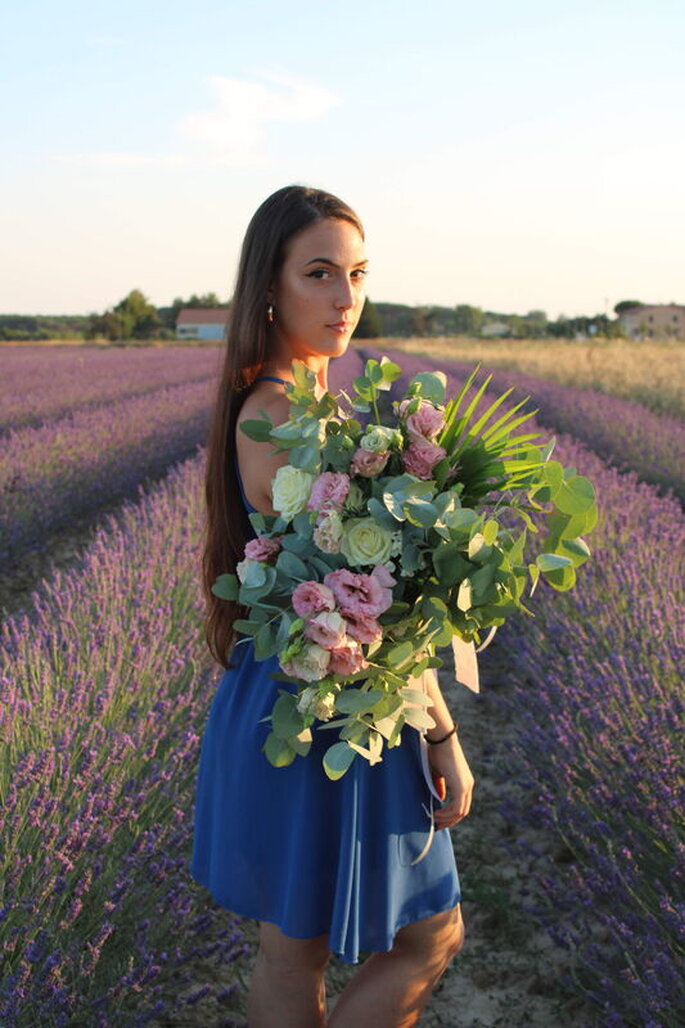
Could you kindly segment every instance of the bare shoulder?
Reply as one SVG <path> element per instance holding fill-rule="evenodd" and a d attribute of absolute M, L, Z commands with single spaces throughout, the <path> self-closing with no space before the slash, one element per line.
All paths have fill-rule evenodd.
<path fill-rule="evenodd" d="M 240 430 L 240 423 L 245 420 L 260 418 L 260 412 L 266 413 L 274 425 L 283 424 L 289 417 L 289 402 L 281 385 L 277 383 L 263 382 L 257 384 L 245 400 L 239 415 L 236 430 L 236 451 L 243 485 L 248 501 L 259 511 L 266 514 L 274 513 L 271 504 L 271 481 L 279 467 L 287 463 L 288 458 L 287 453 L 274 453 L 273 445 L 269 442 L 263 443 L 251 439 Z"/>

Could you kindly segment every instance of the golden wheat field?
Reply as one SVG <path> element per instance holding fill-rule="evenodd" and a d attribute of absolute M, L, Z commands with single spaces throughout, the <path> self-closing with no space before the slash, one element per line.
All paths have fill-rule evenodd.
<path fill-rule="evenodd" d="M 597 390 L 639 402 L 659 413 L 685 417 L 685 345 L 682 341 L 636 342 L 622 339 L 608 340 L 559 340 L 555 339 L 486 341 L 464 337 L 388 338 L 372 340 L 374 347 L 418 354 L 437 359 L 473 362 L 482 361 L 486 369 L 498 368 L 522 372 L 562 384 Z M 353 340 L 356 345 L 364 345 L 364 341 Z"/>

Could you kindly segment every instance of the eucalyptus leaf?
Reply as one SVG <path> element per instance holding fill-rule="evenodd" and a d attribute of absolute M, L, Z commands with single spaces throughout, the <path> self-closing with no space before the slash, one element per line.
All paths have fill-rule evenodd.
<path fill-rule="evenodd" d="M 350 767 L 356 755 L 353 749 L 346 742 L 342 741 L 335 744 L 328 749 L 324 755 L 323 760 L 323 768 L 328 778 L 335 781 L 341 778 Z"/>
<path fill-rule="evenodd" d="M 263 749 L 267 758 L 272 765 L 277 768 L 282 768 L 288 766 L 295 758 L 296 752 L 288 743 L 271 732 L 266 739 Z"/>
<path fill-rule="evenodd" d="M 292 694 L 282 691 L 272 709 L 272 732 L 279 738 L 284 740 L 297 735 L 305 728 L 305 718 L 298 709 L 296 697 Z"/>
<path fill-rule="evenodd" d="M 336 709 L 342 713 L 349 714 L 357 714 L 371 709 L 378 701 L 382 699 L 383 693 L 379 690 L 371 690 L 367 691 L 347 688 L 336 697 L 335 705 Z"/>
<path fill-rule="evenodd" d="M 232 574 L 221 574 L 216 580 L 211 589 L 212 593 L 219 598 L 228 601 L 236 601 L 238 597 L 239 585 L 236 575 Z"/>
<path fill-rule="evenodd" d="M 242 432 L 251 439 L 258 442 L 267 442 L 271 440 L 271 434 L 273 430 L 273 423 L 268 419 L 264 420 L 256 419 L 247 419 L 239 423 L 239 427 Z"/>

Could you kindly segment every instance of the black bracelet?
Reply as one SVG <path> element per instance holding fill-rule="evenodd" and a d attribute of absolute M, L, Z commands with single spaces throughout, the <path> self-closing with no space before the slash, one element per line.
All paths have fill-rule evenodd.
<path fill-rule="evenodd" d="M 444 742 L 452 736 L 456 734 L 458 729 L 458 724 L 455 723 L 454 727 L 444 736 L 440 739 L 432 740 L 426 736 L 426 742 L 431 745 L 438 745 Z"/>

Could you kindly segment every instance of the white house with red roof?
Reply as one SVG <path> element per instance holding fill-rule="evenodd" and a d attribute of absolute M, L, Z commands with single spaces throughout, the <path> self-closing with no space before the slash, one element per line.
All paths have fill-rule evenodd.
<path fill-rule="evenodd" d="M 179 312 L 176 322 L 176 339 L 214 340 L 219 341 L 223 340 L 228 319 L 229 307 L 219 308 L 182 308 Z"/>

